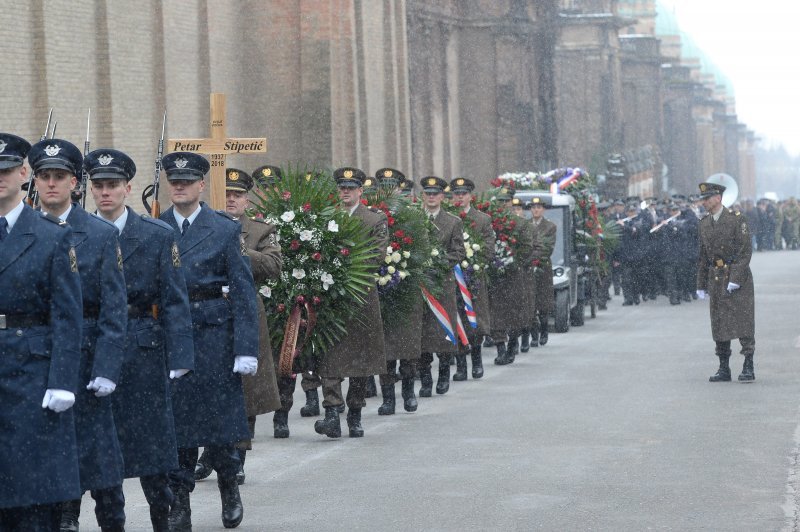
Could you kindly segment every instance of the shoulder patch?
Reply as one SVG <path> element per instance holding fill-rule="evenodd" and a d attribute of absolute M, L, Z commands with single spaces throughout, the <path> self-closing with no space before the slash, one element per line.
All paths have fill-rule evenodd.
<path fill-rule="evenodd" d="M 60 226 L 64 226 L 68 225 L 66 221 L 63 221 L 59 219 L 59 218 L 48 213 L 40 212 L 42 218 L 48 221 L 56 224 Z"/>
<path fill-rule="evenodd" d="M 176 242 L 173 242 L 171 246 L 171 253 L 172 263 L 173 267 L 177 268 L 181 266 L 180 253 Z"/>

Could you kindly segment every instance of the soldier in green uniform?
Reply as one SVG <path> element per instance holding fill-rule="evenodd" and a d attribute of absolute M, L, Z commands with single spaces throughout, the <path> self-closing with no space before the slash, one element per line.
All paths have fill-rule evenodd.
<path fill-rule="evenodd" d="M 531 224 L 533 235 L 533 261 L 532 259 L 535 297 L 534 302 L 534 314 L 530 329 L 523 333 L 521 351 L 526 353 L 529 347 L 535 347 L 546 344 L 548 340 L 548 319 L 554 304 L 554 294 L 551 256 L 554 251 L 557 228 L 555 224 L 544 217 L 544 213 L 547 206 L 545 200 L 540 197 L 533 197 L 529 203 L 532 215 Z"/>

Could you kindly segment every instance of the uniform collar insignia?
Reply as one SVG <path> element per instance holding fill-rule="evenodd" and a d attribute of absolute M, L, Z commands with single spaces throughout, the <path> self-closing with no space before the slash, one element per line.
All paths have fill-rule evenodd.
<path fill-rule="evenodd" d="M 101 165 L 106 166 L 110 164 L 113 160 L 112 156 L 108 154 L 105 154 L 98 157 L 98 160 Z"/>
<path fill-rule="evenodd" d="M 61 147 L 56 145 L 49 145 L 44 148 L 45 153 L 49 156 L 52 157 L 58 155 L 61 149 Z"/>

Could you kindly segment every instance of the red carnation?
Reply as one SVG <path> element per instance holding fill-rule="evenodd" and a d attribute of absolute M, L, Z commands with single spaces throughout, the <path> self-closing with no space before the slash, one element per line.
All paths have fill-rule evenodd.
<path fill-rule="evenodd" d="M 517 241 L 516 238 L 512 237 L 510 240 L 510 242 L 512 245 L 516 245 Z"/>
<path fill-rule="evenodd" d="M 322 259 L 322 255 L 320 254 L 322 253 L 316 252 L 312 254 L 312 259 L 316 261 L 321 261 Z"/>
<path fill-rule="evenodd" d="M 310 203 L 305 203 L 302 208 L 304 212 L 305 211 L 306 212 L 310 211 L 312 207 Z"/>
<path fill-rule="evenodd" d="M 398 230 L 394 232 L 393 235 L 398 238 L 403 238 L 405 235 L 404 231 L 400 230 Z"/>
<path fill-rule="evenodd" d="M 467 214 L 466 212 L 462 211 L 460 213 L 459 211 L 459 216 L 462 220 L 466 218 Z"/>
<path fill-rule="evenodd" d="M 302 295 L 300 295 L 296 297 L 296 301 L 298 304 L 303 305 L 306 301 L 304 296 Z"/>
<path fill-rule="evenodd" d="M 285 200 L 289 200 L 291 197 L 292 196 L 290 191 L 284 191 L 282 194 L 282 198 Z"/>
<path fill-rule="evenodd" d="M 340 251 L 341 254 L 346 257 L 350 255 L 350 249 L 345 247 L 346 248 L 342 248 Z"/>
<path fill-rule="evenodd" d="M 362 205 L 367 206 L 368 204 L 367 200 L 365 199 L 361 199 L 361 201 Z"/>
<path fill-rule="evenodd" d="M 394 241 L 393 240 L 390 244 L 393 250 L 399 250 L 401 246 L 400 245 L 400 244 Z"/>
<path fill-rule="evenodd" d="M 318 296 L 313 296 L 312 301 L 315 306 L 318 306 L 320 303 L 321 305 L 322 299 Z"/>
<path fill-rule="evenodd" d="M 404 237 L 402 242 L 408 245 L 414 244 L 413 243 L 413 239 L 410 237 Z"/>
<path fill-rule="evenodd" d="M 507 241 L 508 239 L 507 235 L 503 234 L 501 234 L 499 238 L 500 238 L 501 241 Z"/>
<path fill-rule="evenodd" d="M 533 265 L 537 267 L 540 266 L 540 260 L 538 259 L 534 259 L 533 261 Z"/>
<path fill-rule="evenodd" d="M 387 216 L 387 222 L 390 227 L 394 225 L 395 223 L 395 219 L 391 216 Z"/>
<path fill-rule="evenodd" d="M 300 242 L 296 240 L 292 240 L 290 244 L 290 248 L 291 250 L 295 250 L 299 249 L 300 245 Z"/>

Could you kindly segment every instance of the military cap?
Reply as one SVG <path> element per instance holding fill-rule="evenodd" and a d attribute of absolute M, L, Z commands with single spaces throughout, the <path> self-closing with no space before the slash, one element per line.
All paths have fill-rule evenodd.
<path fill-rule="evenodd" d="M 693 203 L 698 201 L 702 198 L 698 195 L 695 195 L 693 194 L 688 196 L 688 201 Z"/>
<path fill-rule="evenodd" d="M 251 176 L 244 171 L 234 168 L 226 168 L 226 191 L 229 190 L 247 192 L 253 188 L 253 180 Z"/>
<path fill-rule="evenodd" d="M 678 202 L 674 202 L 670 204 L 670 209 L 671 211 L 680 210 L 682 209 L 682 204 Z"/>
<path fill-rule="evenodd" d="M 406 178 L 399 182 L 397 187 L 401 195 L 409 195 L 413 192 L 414 186 L 414 182 L 412 179 Z"/>
<path fill-rule="evenodd" d="M 63 139 L 47 139 L 34 144 L 28 153 L 28 160 L 33 170 L 34 174 L 46 169 L 58 169 L 65 170 L 76 176 L 81 174 L 83 158 L 81 151 L 73 144 Z"/>
<path fill-rule="evenodd" d="M 98 149 L 88 153 L 84 160 L 84 168 L 88 174 L 90 180 L 109 179 L 124 179 L 129 182 L 134 176 L 136 172 L 136 167 L 134 161 L 127 155 L 119 150 L 109 149 Z"/>
<path fill-rule="evenodd" d="M 421 179 L 421 185 L 424 192 L 435 194 L 444 193 L 444 192 L 448 185 L 446 181 L 439 177 L 433 176 L 429 176 Z"/>
<path fill-rule="evenodd" d="M 674 201 L 681 201 L 685 202 L 687 200 L 687 196 L 680 194 L 673 194 L 670 198 Z"/>
<path fill-rule="evenodd" d="M 211 167 L 209 163 L 203 156 L 190 152 L 173 152 L 163 157 L 162 162 L 163 168 L 167 175 L 167 180 L 182 180 L 193 181 L 202 180 Z"/>
<path fill-rule="evenodd" d="M 21 137 L 12 134 L 4 133 L 0 133 L 0 169 L 6 169 L 21 166 L 31 147 L 30 143 Z"/>
<path fill-rule="evenodd" d="M 538 205 L 548 208 L 549 206 L 549 201 L 548 201 L 544 198 L 537 196 L 533 196 L 535 197 L 532 197 L 529 203 L 532 207 Z"/>
<path fill-rule="evenodd" d="M 406 179 L 403 173 L 395 169 L 386 167 L 376 171 L 375 176 L 379 182 L 388 186 L 397 186 Z"/>
<path fill-rule="evenodd" d="M 626 212 L 635 211 L 639 212 L 638 211 L 639 209 L 639 205 L 635 203 L 629 203 L 626 208 Z"/>
<path fill-rule="evenodd" d="M 608 201 L 603 201 L 596 204 L 598 210 L 605 210 L 609 208 L 614 204 Z"/>
<path fill-rule="evenodd" d="M 629 204 L 632 203 L 638 204 L 642 201 L 641 200 L 639 196 L 628 196 L 625 201 Z"/>
<path fill-rule="evenodd" d="M 448 198 L 452 198 L 453 194 L 449 184 L 448 184 L 444 189 L 443 191 L 446 197 Z"/>
<path fill-rule="evenodd" d="M 525 206 L 523 201 L 519 198 L 514 197 L 514 198 L 511 199 L 511 202 L 512 206 L 519 207 L 524 207 Z"/>
<path fill-rule="evenodd" d="M 475 188 L 474 182 L 466 178 L 459 177 L 451 180 L 450 184 L 451 190 L 455 193 L 472 192 Z"/>
<path fill-rule="evenodd" d="M 366 175 L 362 170 L 352 167 L 343 167 L 335 170 L 333 175 L 338 187 L 345 187 L 356 188 L 361 187 L 366 179 Z"/>
<path fill-rule="evenodd" d="M 618 206 L 624 206 L 625 204 L 625 202 L 621 199 L 616 199 L 615 201 L 614 199 L 613 205 Z"/>
<path fill-rule="evenodd" d="M 264 165 L 255 169 L 252 174 L 253 178 L 263 186 L 269 186 L 274 184 L 278 181 L 282 180 L 282 172 L 279 167 L 270 165 Z"/>
<path fill-rule="evenodd" d="M 365 192 L 371 192 L 375 190 L 376 189 L 376 185 L 378 184 L 375 178 L 371 177 L 365 177 L 365 178 L 362 183 L 362 186 Z"/>
<path fill-rule="evenodd" d="M 720 195 L 724 193 L 726 189 L 726 187 L 720 184 L 714 183 L 705 182 L 699 184 L 700 194 L 700 198 L 705 199 L 712 196 L 716 195 Z"/>
<path fill-rule="evenodd" d="M 515 194 L 515 190 L 511 188 L 507 187 L 502 187 L 497 190 L 496 195 L 497 200 L 504 201 L 511 201 Z"/>

